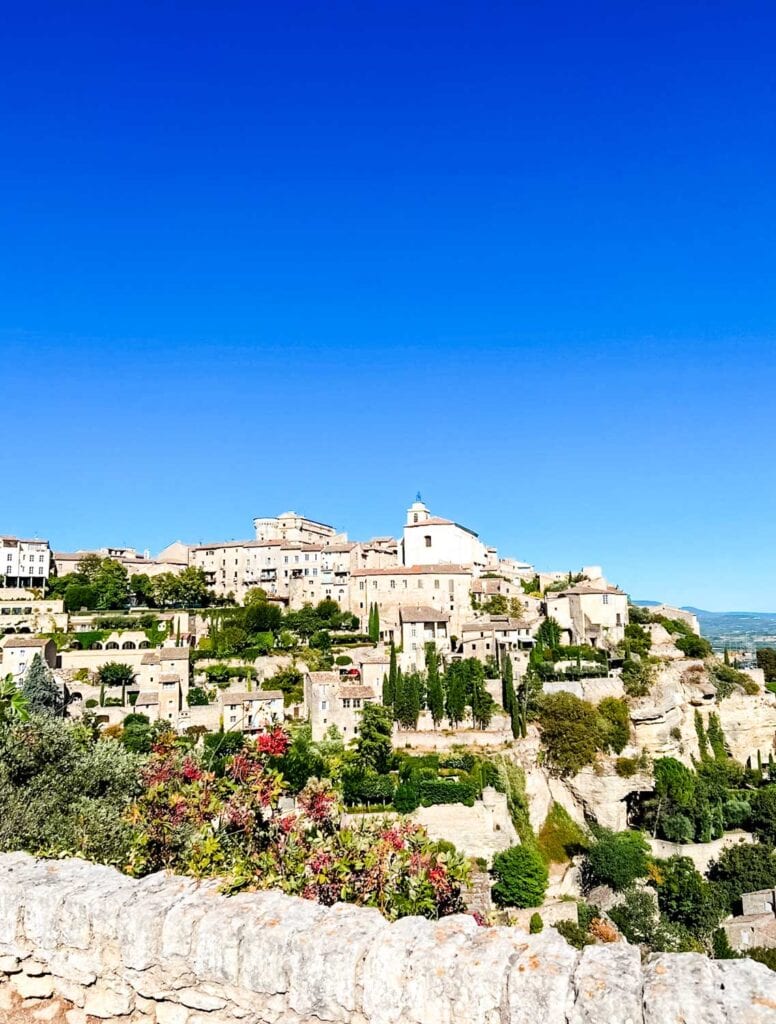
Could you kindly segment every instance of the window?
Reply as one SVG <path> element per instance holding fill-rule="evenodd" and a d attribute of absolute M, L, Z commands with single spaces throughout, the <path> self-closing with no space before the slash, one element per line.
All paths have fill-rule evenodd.
<path fill-rule="evenodd" d="M 326 700 L 321 700 L 320 704 L 320 708 L 322 712 L 328 710 L 328 701 Z"/>
<path fill-rule="evenodd" d="M 411 628 L 411 635 L 412 637 L 416 637 L 417 633 L 416 632 L 416 626 L 413 624 Z"/>
<path fill-rule="evenodd" d="M 435 579 L 434 582 L 434 589 L 439 591 L 440 587 L 440 583 L 439 579 Z"/>
<path fill-rule="evenodd" d="M 373 589 L 377 589 L 377 580 L 374 580 L 373 579 L 372 584 Z"/>
<path fill-rule="evenodd" d="M 365 588 L 365 581 L 360 581 L 359 584 L 359 589 L 363 591 Z"/>
<path fill-rule="evenodd" d="M 609 601 L 609 596 L 608 594 L 604 594 L 602 599 L 604 605 L 608 605 Z"/>
<path fill-rule="evenodd" d="M 396 580 L 391 578 L 390 583 L 390 589 L 395 589 L 396 585 Z"/>
<path fill-rule="evenodd" d="M 621 627 L 622 623 L 621 618 L 621 614 L 617 612 L 616 617 L 616 625 Z"/>
<path fill-rule="evenodd" d="M 417 585 L 418 589 L 423 589 L 423 582 L 422 578 L 418 578 L 417 583 Z"/>
<path fill-rule="evenodd" d="M 454 592 L 454 581 L 450 580 L 448 585 L 449 593 L 452 595 Z"/>
<path fill-rule="evenodd" d="M 403 581 L 403 588 L 406 589 L 408 588 L 408 582 L 405 578 Z"/>
<path fill-rule="evenodd" d="M 361 699 L 355 698 L 353 700 L 353 708 L 358 710 L 361 706 Z"/>
<path fill-rule="evenodd" d="M 431 535 L 425 535 L 424 539 L 426 548 L 430 548 L 432 545 L 432 539 Z"/>
<path fill-rule="evenodd" d="M 416 512 L 413 517 L 414 524 L 418 522 L 418 515 Z"/>
<path fill-rule="evenodd" d="M 342 707 L 345 708 L 350 708 L 351 704 L 351 700 L 348 698 L 343 698 L 342 703 Z"/>

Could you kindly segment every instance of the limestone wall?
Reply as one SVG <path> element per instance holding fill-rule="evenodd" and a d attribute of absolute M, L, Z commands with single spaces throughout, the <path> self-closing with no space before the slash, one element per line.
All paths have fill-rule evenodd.
<path fill-rule="evenodd" d="M 550 927 L 534 937 L 512 928 L 479 928 L 472 917 L 460 916 L 433 922 L 409 917 L 390 925 L 378 912 L 341 905 L 329 908 L 273 892 L 220 896 L 211 885 L 157 875 L 136 882 L 108 868 L 73 860 L 43 862 L 22 854 L 0 855 L 0 1021 L 47 1021 L 52 1024 L 219 1024 L 316 1024 L 329 1021 L 356 1024 L 628 1024 L 724 1024 L 773 1024 L 776 1020 L 776 974 L 750 960 L 713 962 L 698 954 L 660 954 L 642 964 L 638 949 L 626 944 L 596 945 L 577 952 Z"/>

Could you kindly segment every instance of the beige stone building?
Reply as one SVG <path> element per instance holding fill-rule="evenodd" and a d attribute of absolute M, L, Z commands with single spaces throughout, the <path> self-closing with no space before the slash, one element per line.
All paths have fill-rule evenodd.
<path fill-rule="evenodd" d="M 295 512 L 290 511 L 275 517 L 257 517 L 253 521 L 257 541 L 272 541 L 279 540 L 283 542 L 324 544 L 335 540 L 347 540 L 347 535 L 339 532 L 333 527 L 305 517 Z"/>
<path fill-rule="evenodd" d="M 60 599 L 38 599 L 32 591 L 13 588 L 0 588 L 0 634 L 10 630 L 19 631 L 27 631 L 32 633 L 53 632 L 58 629 L 66 630 L 68 623 L 68 616 L 64 609 L 64 602 Z"/>
<path fill-rule="evenodd" d="M 225 691 L 220 694 L 223 719 L 223 727 L 225 731 L 240 731 L 250 734 L 256 734 L 277 723 L 281 723 L 284 718 L 284 696 L 282 691 L 255 690 L 251 691 Z"/>
<path fill-rule="evenodd" d="M 423 605 L 450 613 L 449 630 L 451 636 L 459 636 L 462 623 L 471 616 L 470 591 L 473 571 L 469 567 L 450 564 L 374 569 L 360 569 L 353 572 L 351 583 L 350 609 L 362 621 L 362 628 L 367 628 L 370 604 L 377 603 L 380 611 L 381 638 L 387 641 L 393 639 L 398 645 L 401 636 L 400 609 Z"/>
<path fill-rule="evenodd" d="M 535 634 L 541 620 L 537 617 L 531 621 L 503 616 L 491 616 L 478 620 L 464 623 L 462 627 L 459 651 L 464 658 L 475 658 L 483 662 L 493 658 L 500 665 L 505 654 L 511 655 L 516 668 L 521 659 L 517 656 L 521 652 L 529 653 L 535 642 Z"/>
<path fill-rule="evenodd" d="M 9 634 L 2 641 L 2 659 L 0 663 L 0 674 L 4 676 L 10 674 L 17 681 L 21 680 L 29 668 L 35 656 L 39 654 L 43 662 L 51 668 L 55 668 L 57 664 L 57 652 L 55 642 L 49 639 L 32 637 L 28 635 Z"/>
<path fill-rule="evenodd" d="M 589 644 L 596 647 L 609 648 L 623 642 L 628 618 L 628 599 L 625 593 L 602 579 L 583 581 L 562 591 L 547 593 L 545 599 L 547 616 L 555 619 L 566 635 L 567 642 L 574 644 Z"/>
<path fill-rule="evenodd" d="M 419 497 L 408 509 L 403 534 L 402 549 L 404 566 L 433 565 L 447 563 L 469 566 L 478 571 L 497 560 L 479 539 L 475 532 L 448 519 L 433 516 Z"/>
<path fill-rule="evenodd" d="M 305 677 L 305 706 L 311 726 L 313 741 L 321 740 L 332 726 L 336 726 L 346 742 L 354 738 L 357 733 L 361 710 L 371 703 L 380 703 L 377 693 L 372 687 L 354 682 L 336 672 L 308 672 Z"/>
<path fill-rule="evenodd" d="M 450 615 L 448 611 L 430 606 L 417 605 L 399 608 L 401 632 L 401 644 L 402 650 L 401 659 L 402 669 L 409 671 L 422 671 L 426 664 L 426 644 L 433 644 L 443 659 L 447 658 L 451 652 L 451 645 L 449 629 Z"/>
<path fill-rule="evenodd" d="M 142 657 L 137 680 L 140 692 L 135 706 L 138 711 L 146 705 L 153 706 L 155 696 L 155 703 L 158 708 L 158 717 L 176 725 L 180 714 L 188 705 L 189 681 L 189 662 L 190 650 L 186 647 L 170 647 L 146 652 Z"/>
<path fill-rule="evenodd" d="M 53 559 L 57 576 L 62 577 L 77 571 L 79 563 L 88 555 L 96 556 L 102 559 L 110 559 L 120 563 L 130 576 L 140 574 L 152 577 L 166 572 L 181 572 L 189 563 L 188 547 L 179 541 L 167 547 L 157 558 L 152 558 L 148 551 L 141 553 L 130 547 L 106 547 L 90 550 L 80 550 L 73 552 L 54 552 Z"/>
<path fill-rule="evenodd" d="M 724 921 L 721 926 L 725 932 L 733 949 L 743 951 L 755 947 L 776 948 L 776 889 L 767 889 L 743 894 L 741 898 L 742 906 L 742 914 Z"/>
<path fill-rule="evenodd" d="M 35 588 L 44 589 L 51 572 L 52 558 L 48 541 L 39 539 L 24 539 L 8 536 L 0 536 L 0 587 L 21 588 Z"/>

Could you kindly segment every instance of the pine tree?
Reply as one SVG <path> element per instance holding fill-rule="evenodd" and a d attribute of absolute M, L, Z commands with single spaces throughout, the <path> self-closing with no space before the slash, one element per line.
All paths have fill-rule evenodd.
<path fill-rule="evenodd" d="M 27 702 L 30 711 L 59 716 L 63 716 L 65 705 L 64 697 L 49 668 L 43 662 L 40 654 L 36 654 L 24 677 L 22 685 L 22 692 Z"/>
<path fill-rule="evenodd" d="M 439 669 L 439 662 L 438 653 L 434 644 L 429 642 L 426 646 L 427 688 L 427 704 L 435 729 L 441 723 L 444 713 L 444 691 Z"/>

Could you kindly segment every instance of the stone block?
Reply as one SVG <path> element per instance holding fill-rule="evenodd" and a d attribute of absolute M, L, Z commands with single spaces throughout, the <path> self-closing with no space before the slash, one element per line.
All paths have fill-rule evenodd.
<path fill-rule="evenodd" d="M 572 978 L 578 957 L 578 951 L 569 945 L 555 929 L 550 928 L 538 935 L 526 936 L 527 947 L 515 960 L 510 971 L 507 987 L 507 1004 L 510 1024 L 534 1024 L 538 1021 L 552 1022 L 555 1018 L 562 1022 L 573 1003 Z"/>
<path fill-rule="evenodd" d="M 187 1024 L 190 1014 L 187 1008 L 176 1003 L 168 1002 L 159 1002 L 156 1008 L 156 1014 L 157 1024 Z"/>
<path fill-rule="evenodd" d="M 410 960 L 417 947 L 429 947 L 432 923 L 422 918 L 407 917 L 391 924 L 380 936 L 379 942 L 373 944 L 365 957 L 362 976 L 363 996 L 363 1011 L 371 1024 L 392 1024 L 401 1020 L 405 1005 L 405 981 L 410 968 Z"/>
<path fill-rule="evenodd" d="M 123 1016 L 130 1013 L 134 1007 L 134 993 L 130 986 L 112 979 L 108 981 L 102 981 L 87 990 L 84 1005 L 84 1009 L 87 1015 L 105 1019 L 116 1016 Z"/>
<path fill-rule="evenodd" d="M 568 1024 L 597 1024 L 602 1021 L 612 1024 L 642 1024 L 642 982 L 640 948 L 624 943 L 588 946 L 584 948 L 575 972 L 573 981 L 576 998 L 568 1020 Z"/>
<path fill-rule="evenodd" d="M 54 1000 L 45 1005 L 32 1011 L 31 1016 L 33 1020 L 45 1022 L 50 1022 L 56 1020 L 61 1017 L 63 1007 L 59 1001 Z"/>
<path fill-rule="evenodd" d="M 66 1024 L 87 1024 L 87 1020 L 85 1012 L 81 1009 L 77 1008 L 66 1010 L 65 1017 Z"/>
<path fill-rule="evenodd" d="M 0 973 L 8 975 L 19 973 L 22 970 L 19 959 L 15 956 L 9 955 L 0 956 Z"/>
<path fill-rule="evenodd" d="M 53 953 L 49 966 L 50 973 L 57 977 L 65 979 L 86 986 L 93 984 L 96 980 L 98 975 L 103 972 L 104 968 L 97 953 L 78 950 Z"/>
<path fill-rule="evenodd" d="M 289 978 L 288 1002 L 291 1009 L 303 1017 L 313 1016 L 324 1021 L 350 1021 L 357 1007 L 363 962 L 368 952 L 390 926 L 378 911 L 338 904 L 322 914 L 317 907 L 311 913 L 309 901 L 301 901 L 296 915 L 284 916 L 272 935 L 272 946 L 278 945 L 269 954 L 279 967 L 287 967 Z"/>
<path fill-rule="evenodd" d="M 11 983 L 19 995 L 25 999 L 31 998 L 38 999 L 48 999 L 52 997 L 54 993 L 53 979 L 49 976 L 41 976 L 31 977 L 24 974 L 18 974 L 13 977 Z"/>
<path fill-rule="evenodd" d="M 644 968 L 643 1011 L 644 1024 L 664 1024 L 668 1021 L 690 1020 L 695 1024 L 727 1024 L 719 1000 L 721 978 L 713 962 L 701 954 L 689 953 L 661 954 L 650 957 Z"/>

